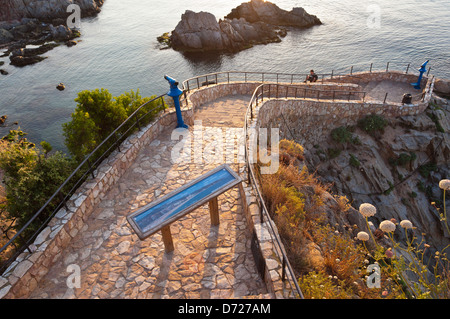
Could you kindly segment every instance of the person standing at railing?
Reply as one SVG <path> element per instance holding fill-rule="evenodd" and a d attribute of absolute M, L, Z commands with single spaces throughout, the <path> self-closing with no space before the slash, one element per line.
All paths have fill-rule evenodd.
<path fill-rule="evenodd" d="M 311 68 L 310 73 L 307 77 L 305 81 L 305 82 L 309 81 L 310 82 L 316 82 L 318 80 L 318 76 L 315 74 L 314 69 L 313 71 Z"/>

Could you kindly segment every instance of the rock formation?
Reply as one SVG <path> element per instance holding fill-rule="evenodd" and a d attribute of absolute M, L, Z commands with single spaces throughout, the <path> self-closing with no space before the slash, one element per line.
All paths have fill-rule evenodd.
<path fill-rule="evenodd" d="M 27 0 L 0 0 L 0 21 L 19 20 L 23 18 L 35 18 L 44 21 L 50 21 L 57 18 L 61 18 L 65 19 L 70 13 L 66 12 L 68 5 L 73 4 L 79 5 L 81 10 L 82 16 L 87 16 L 94 15 L 99 12 L 104 0 Z"/>
<path fill-rule="evenodd" d="M 274 4 L 263 0 L 250 0 L 252 1 L 240 5 L 231 11 L 232 12 L 225 17 L 229 19 L 238 19 L 242 18 L 251 23 L 257 22 L 261 21 L 271 25 L 298 27 L 309 27 L 321 24 L 321 21 L 314 15 L 308 14 L 303 8 L 299 7 L 294 8 L 290 11 L 285 11 Z"/>
<path fill-rule="evenodd" d="M 66 20 L 74 11 L 67 12 L 68 5 L 73 4 L 80 5 L 81 17 L 84 17 L 97 14 L 104 0 L 0 0 L 0 47 L 9 47 L 6 56 L 10 56 L 11 65 L 22 66 L 36 63 L 45 59 L 45 57 L 39 56 L 55 46 L 44 44 L 50 41 L 65 42 L 67 46 L 72 46 L 77 43 L 71 39 L 81 36 L 79 31 L 70 29 L 66 25 Z M 28 44 L 43 45 L 33 52 L 23 48 Z M 22 54 L 9 54 L 17 50 L 22 50 Z"/>
<path fill-rule="evenodd" d="M 195 12 L 188 10 L 182 15 L 181 20 L 173 31 L 168 42 L 173 49 L 181 51 L 221 51 L 236 52 L 250 47 L 256 44 L 262 44 L 281 41 L 280 37 L 286 36 L 286 29 L 283 27 L 306 27 L 321 23 L 317 17 L 307 14 L 303 8 L 295 8 L 289 12 L 281 9 L 272 3 L 259 0 L 253 0 L 243 4 L 232 11 L 225 19 L 217 21 L 213 14 L 206 12 Z"/>
<path fill-rule="evenodd" d="M 311 167 L 317 168 L 323 182 L 332 184 L 334 193 L 346 195 L 356 209 L 363 202 L 372 203 L 377 209 L 377 214 L 372 218 L 375 226 L 383 220 L 394 218 L 399 222 L 404 219 L 410 220 L 417 229 L 414 233 L 419 242 L 423 240 L 432 247 L 428 253 L 432 254 L 437 250 L 441 250 L 450 243 L 450 235 L 440 218 L 439 212 L 432 203 L 442 207 L 442 191 L 438 186 L 440 179 L 448 179 L 450 175 L 450 122 L 447 114 L 450 109 L 448 101 L 435 96 L 434 101 L 424 113 L 414 116 L 406 116 L 388 120 L 389 124 L 382 133 L 372 136 L 356 127 L 352 129 L 353 139 L 358 142 L 343 146 L 329 138 L 308 153 Z M 399 231 L 397 240 L 404 241 L 405 237 Z M 352 157 L 358 161 L 356 165 L 351 162 Z"/>

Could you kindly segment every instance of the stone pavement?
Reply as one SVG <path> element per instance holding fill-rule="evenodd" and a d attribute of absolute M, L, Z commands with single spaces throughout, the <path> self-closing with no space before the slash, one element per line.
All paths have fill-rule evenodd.
<path fill-rule="evenodd" d="M 160 232 L 142 241 L 134 233 L 125 218 L 132 211 L 173 190 L 222 163 L 194 163 L 190 148 L 184 148 L 185 160 L 178 163 L 172 159 L 172 151 L 183 139 L 171 138 L 172 131 L 165 131 L 147 147 L 141 150 L 136 160 L 95 209 L 83 229 L 76 235 L 57 261 L 31 294 L 30 298 L 228 298 L 267 294 L 267 289 L 256 269 L 250 246 L 250 233 L 243 211 L 242 201 L 237 186 L 218 197 L 219 203 L 220 225 L 211 226 L 208 205 L 199 208 L 171 225 L 175 249 L 172 253 L 165 253 Z M 69 288 L 67 283 L 72 273 L 68 265 L 80 266 L 80 288 Z M 207 105 L 199 112 L 206 116 L 198 116 L 203 120 L 210 115 L 205 111 L 224 107 L 216 105 Z M 237 163 L 228 163 L 237 173 L 244 166 Z M 235 158 L 239 155 L 232 147 L 225 150 Z M 240 106 L 247 104 L 236 99 L 226 98 L 219 103 L 230 99 Z M 203 122 L 205 132 L 216 128 L 206 127 Z M 208 124 L 214 124 L 210 117 Z M 189 131 L 192 137 L 193 132 L 191 127 Z"/>
<path fill-rule="evenodd" d="M 237 127 L 242 128 L 244 124 L 244 118 L 251 96 L 245 95 L 229 95 L 215 100 L 214 102 L 202 105 L 195 110 L 194 116 L 195 120 L 201 120 L 203 126 L 224 127 Z"/>

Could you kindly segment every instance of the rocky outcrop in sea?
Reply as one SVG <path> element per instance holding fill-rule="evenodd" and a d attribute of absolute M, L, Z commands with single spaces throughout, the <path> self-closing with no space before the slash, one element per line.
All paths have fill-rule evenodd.
<path fill-rule="evenodd" d="M 64 43 L 68 46 L 72 46 L 77 43 L 73 39 L 80 36 L 79 31 L 68 27 L 66 19 L 74 12 L 72 11 L 67 12 L 68 5 L 73 4 L 79 5 L 80 9 L 81 17 L 92 16 L 99 12 L 104 0 L 0 0 L 0 48 L 8 48 L 3 56 L 9 56 L 11 65 L 19 66 L 23 66 L 36 63 L 45 59 L 42 54 L 60 44 Z M 26 49 L 27 44 L 38 45 L 38 49 Z"/>
<path fill-rule="evenodd" d="M 295 8 L 290 11 L 283 10 L 272 3 L 260 0 L 253 0 L 239 6 L 223 19 L 217 20 L 215 16 L 207 12 L 195 12 L 188 10 L 182 15 L 181 20 L 171 34 L 167 42 L 173 49 L 186 52 L 205 51 L 215 51 L 236 52 L 250 47 L 256 44 L 265 44 L 275 42 L 280 42 L 287 32 L 286 27 L 309 27 L 315 25 L 321 24 L 321 22 L 316 16 L 308 14 L 303 8 Z"/>
<path fill-rule="evenodd" d="M 54 19 L 61 18 L 65 19 L 70 13 L 66 12 L 68 5 L 73 4 L 80 6 L 82 17 L 94 15 L 100 12 L 100 8 L 103 4 L 104 0 L 0 0 L 0 21 L 6 21 L 19 20 L 25 18 L 35 18 L 40 20 L 49 22 Z"/>

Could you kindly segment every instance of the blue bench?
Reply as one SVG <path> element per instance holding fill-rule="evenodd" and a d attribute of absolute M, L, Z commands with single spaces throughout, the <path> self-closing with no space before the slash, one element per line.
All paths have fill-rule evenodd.
<path fill-rule="evenodd" d="M 170 224 L 208 202 L 209 206 L 212 225 L 218 225 L 219 221 L 218 204 L 217 197 L 221 194 L 242 182 L 240 176 L 231 169 L 228 165 L 224 164 L 195 179 L 172 192 L 141 208 L 127 216 L 127 220 L 140 239 L 143 240 L 161 230 L 166 252 L 170 252 L 174 250 L 173 242 L 170 230 Z"/>

